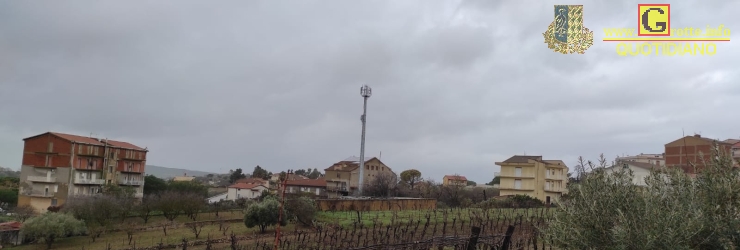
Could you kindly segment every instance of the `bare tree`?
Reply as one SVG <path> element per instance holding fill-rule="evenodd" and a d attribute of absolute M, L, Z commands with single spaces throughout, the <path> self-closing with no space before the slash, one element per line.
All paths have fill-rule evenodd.
<path fill-rule="evenodd" d="M 138 231 L 139 225 L 139 224 L 133 221 L 130 220 L 125 223 L 124 224 L 124 231 L 126 232 L 128 241 L 128 244 L 131 245 L 133 238 L 134 234 Z"/>
<path fill-rule="evenodd" d="M 225 223 L 225 219 L 219 219 L 218 224 L 219 222 L 219 230 L 221 230 L 223 236 L 225 236 L 229 229 L 231 224 L 229 223 Z"/>
<path fill-rule="evenodd" d="M 122 209 L 116 198 L 111 196 L 101 195 L 102 196 L 75 197 L 67 201 L 62 211 L 68 212 L 76 218 L 84 222 L 88 229 L 89 236 L 91 237 L 93 242 L 104 233 L 113 225 L 112 221 L 114 217 L 110 214 L 117 215 L 121 214 L 120 210 Z"/>
<path fill-rule="evenodd" d="M 34 208 L 28 205 L 21 205 L 23 206 L 19 206 L 14 209 L 13 208 L 13 212 L 15 219 L 23 223 L 24 222 L 28 219 L 36 215 L 37 213 Z"/>
<path fill-rule="evenodd" d="M 184 211 L 182 210 L 183 204 L 182 205 L 183 200 L 180 196 L 182 195 L 181 193 L 172 191 L 166 191 L 159 194 L 157 198 L 158 198 L 156 206 L 157 210 L 161 211 L 164 217 L 171 222 L 172 222 Z"/>
<path fill-rule="evenodd" d="M 385 172 L 381 172 L 376 175 L 369 180 L 365 185 L 363 189 L 363 195 L 367 196 L 378 197 L 388 197 L 395 193 L 398 181 L 397 176 L 391 172 L 387 171 Z"/>
<path fill-rule="evenodd" d="M 194 233 L 196 239 L 198 239 L 200 235 L 205 224 L 204 222 L 192 222 L 187 224 L 188 228 Z"/>
<path fill-rule="evenodd" d="M 200 212 L 206 208 L 207 206 L 205 199 L 202 195 L 190 192 L 186 193 L 182 193 L 179 197 L 181 206 L 183 213 L 194 221 L 196 221 L 198 216 Z"/>
<path fill-rule="evenodd" d="M 147 223 L 149 218 L 151 218 L 152 213 L 156 208 L 156 202 L 155 197 L 150 196 L 152 195 L 147 195 L 142 199 L 141 203 L 137 205 L 134 209 L 135 213 L 141 218 L 143 219 L 145 225 Z"/>

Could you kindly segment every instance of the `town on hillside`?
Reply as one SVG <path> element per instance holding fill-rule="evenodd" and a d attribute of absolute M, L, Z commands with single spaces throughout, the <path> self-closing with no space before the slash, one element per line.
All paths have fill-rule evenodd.
<path fill-rule="evenodd" d="M 649 187 L 651 176 L 657 171 L 676 170 L 690 178 L 697 178 L 721 157 L 730 157 L 730 167 L 736 168 L 740 159 L 740 139 L 717 140 L 695 135 L 682 137 L 664 144 L 664 152 L 617 157 L 606 164 L 605 158 L 600 166 L 582 162 L 571 169 L 561 160 L 548 159 L 542 156 L 515 155 L 494 163 L 501 168 L 491 178 L 490 183 L 478 184 L 455 172 L 441 177 L 441 182 L 436 182 L 434 176 L 426 176 L 418 169 L 395 169 L 378 157 L 367 157 L 363 160 L 355 156 L 327 162 L 326 168 L 278 169 L 274 172 L 259 166 L 250 169 L 235 168 L 226 173 L 197 176 L 183 175 L 165 179 L 147 174 L 147 161 L 150 150 L 128 142 L 55 132 L 47 132 L 24 138 L 23 161 L 19 174 L 9 170 L 0 180 L 0 208 L 7 214 L 0 225 L 2 245 L 23 245 L 41 240 L 51 244 L 53 240 L 33 238 L 36 232 L 23 234 L 23 226 L 56 213 L 69 214 L 71 220 L 80 220 L 80 228 L 95 241 L 120 224 L 117 220 L 132 221 L 134 227 L 145 227 L 160 216 L 165 220 L 158 224 L 166 235 L 168 227 L 176 231 L 178 218 L 192 227 L 196 240 L 206 225 L 197 224 L 201 213 L 210 220 L 226 220 L 237 209 L 247 228 L 256 227 L 259 232 L 265 232 L 270 225 L 279 229 L 280 221 L 262 217 L 274 212 L 273 216 L 291 216 L 299 225 L 310 226 L 322 218 L 319 214 L 346 211 L 411 211 L 456 208 L 529 208 L 558 206 L 569 199 L 569 189 L 592 175 L 629 172 L 628 183 L 637 187 Z"/>

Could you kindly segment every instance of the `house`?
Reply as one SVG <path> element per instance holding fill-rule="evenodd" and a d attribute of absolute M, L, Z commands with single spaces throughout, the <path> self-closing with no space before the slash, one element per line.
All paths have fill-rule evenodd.
<path fill-rule="evenodd" d="M 467 186 L 467 182 L 468 182 L 467 178 L 465 176 L 455 175 L 445 175 L 443 178 L 443 186 Z"/>
<path fill-rule="evenodd" d="M 286 193 L 296 194 L 301 193 L 310 193 L 316 196 L 327 196 L 326 191 L 327 184 L 326 179 L 320 178 L 318 179 L 308 179 L 290 180 L 286 181 L 285 185 L 286 189 Z"/>
<path fill-rule="evenodd" d="M 268 189 L 271 188 L 270 182 L 267 180 L 266 180 L 259 178 L 243 178 L 235 181 L 234 184 L 238 184 L 240 183 L 247 184 L 251 184 L 262 185 L 268 188 Z"/>
<path fill-rule="evenodd" d="M 731 155 L 734 160 L 735 160 L 736 166 L 739 162 L 740 164 L 740 140 L 734 139 L 727 139 L 729 140 L 725 140 L 724 142 L 733 144 L 731 148 Z"/>
<path fill-rule="evenodd" d="M 16 246 L 23 243 L 23 238 L 20 232 L 21 226 L 22 228 L 22 223 L 15 221 L 0 223 L 0 244 L 7 246 L 8 245 Z"/>
<path fill-rule="evenodd" d="M 101 192 L 102 185 L 113 184 L 133 188 L 135 197 L 139 198 L 143 197 L 143 190 L 146 162 L 148 150 L 126 142 L 53 132 L 47 132 L 23 139 L 24 143 L 19 189 L 18 206 L 28 205 L 34 208 L 39 212 L 45 212 L 49 206 L 60 206 L 68 199 L 74 196 L 94 195 Z"/>
<path fill-rule="evenodd" d="M 208 204 L 212 204 L 220 201 L 227 200 L 228 200 L 228 191 L 210 197 L 208 198 L 207 199 Z"/>
<path fill-rule="evenodd" d="M 187 176 L 187 172 L 186 174 L 185 172 L 183 176 L 177 176 L 172 178 L 172 181 L 175 182 L 191 182 L 195 180 L 197 178 L 193 176 Z"/>
<path fill-rule="evenodd" d="M 569 169 L 562 160 L 543 160 L 542 156 L 537 156 L 515 155 L 504 161 L 494 163 L 501 167 L 499 188 L 501 196 L 518 195 L 527 195 L 531 197 L 539 199 L 547 203 L 558 200 L 562 195 L 567 193 L 566 187 L 568 180 L 567 174 Z"/>
<path fill-rule="evenodd" d="M 626 161 L 633 162 L 638 162 L 647 163 L 660 166 L 665 166 L 665 161 L 664 154 L 646 154 L 640 153 L 642 154 L 631 156 L 627 156 L 617 157 L 614 162 L 616 162 L 614 163 Z"/>
<path fill-rule="evenodd" d="M 255 199 L 261 196 L 262 192 L 269 189 L 266 185 L 262 184 L 253 184 L 241 183 L 237 183 L 228 187 L 227 192 L 227 200 L 234 200 L 242 198 L 249 199 Z"/>
<path fill-rule="evenodd" d="M 310 178 L 301 175 L 293 174 L 287 174 L 287 178 L 286 179 L 287 181 L 302 180 L 307 180 Z M 281 185 L 282 185 L 280 178 L 280 174 L 277 174 L 277 178 L 276 179 L 274 174 L 273 177 L 272 176 L 270 181 L 271 181 L 275 184 L 274 187 L 270 187 L 278 190 L 281 189 Z"/>
<path fill-rule="evenodd" d="M 359 165 L 359 157 L 355 157 L 353 156 L 333 164 L 333 165 L 325 169 L 325 179 L 327 183 L 327 187 L 326 190 L 329 197 L 330 198 L 341 196 L 346 196 L 357 191 L 359 184 L 359 176 L 360 172 Z M 370 157 L 365 159 L 364 168 L 365 166 L 364 173 L 363 183 L 366 184 L 372 180 L 372 178 L 382 173 L 387 173 L 396 176 L 395 172 L 376 157 Z"/>
<path fill-rule="evenodd" d="M 706 167 L 704 163 L 712 163 L 712 149 L 718 149 L 720 153 L 727 156 L 731 155 L 733 144 L 726 142 L 703 137 L 698 134 L 691 136 L 686 136 L 665 144 L 665 163 L 666 167 L 677 167 L 681 168 L 686 172 L 693 175 L 698 171 Z M 690 164 L 694 164 L 696 168 L 690 166 Z M 699 155 L 703 155 L 703 158 Z"/>
<path fill-rule="evenodd" d="M 646 186 L 645 178 L 648 177 L 653 169 L 659 169 L 661 166 L 653 164 L 642 162 L 628 161 L 621 161 L 610 167 L 604 168 L 607 173 L 612 173 L 618 171 L 630 169 L 633 173 L 633 184 L 639 186 Z"/>

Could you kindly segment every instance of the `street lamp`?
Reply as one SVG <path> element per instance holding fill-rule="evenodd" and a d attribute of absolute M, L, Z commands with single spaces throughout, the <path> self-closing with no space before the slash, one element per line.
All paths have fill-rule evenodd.
<path fill-rule="evenodd" d="M 366 123 L 367 103 L 368 99 L 372 94 L 372 90 L 368 85 L 363 85 L 360 90 L 361 95 L 364 101 L 363 109 L 363 113 L 361 117 L 362 126 L 361 141 L 360 155 L 359 164 L 360 171 L 359 182 L 359 186 L 358 190 L 359 195 L 362 195 L 362 191 L 364 184 L 363 180 L 364 178 L 364 168 L 365 160 L 364 162 L 365 139 Z"/>

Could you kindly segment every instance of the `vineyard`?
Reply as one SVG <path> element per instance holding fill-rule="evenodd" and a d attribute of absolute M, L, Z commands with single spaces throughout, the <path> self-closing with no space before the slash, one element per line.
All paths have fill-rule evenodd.
<path fill-rule="evenodd" d="M 548 249 L 549 245 L 538 233 L 538 228 L 543 227 L 551 211 L 545 208 L 535 209 L 457 209 L 418 211 L 392 211 L 359 213 L 355 212 L 325 212 L 313 228 L 294 228 L 281 233 L 279 239 L 279 249 L 359 249 Z M 193 241 L 184 240 L 177 244 L 161 244 L 143 247 L 117 248 L 111 245 L 110 249 L 147 250 L 152 249 L 185 249 L 198 250 L 221 249 L 274 249 L 277 235 L 273 232 L 265 234 L 237 235 Z"/>

